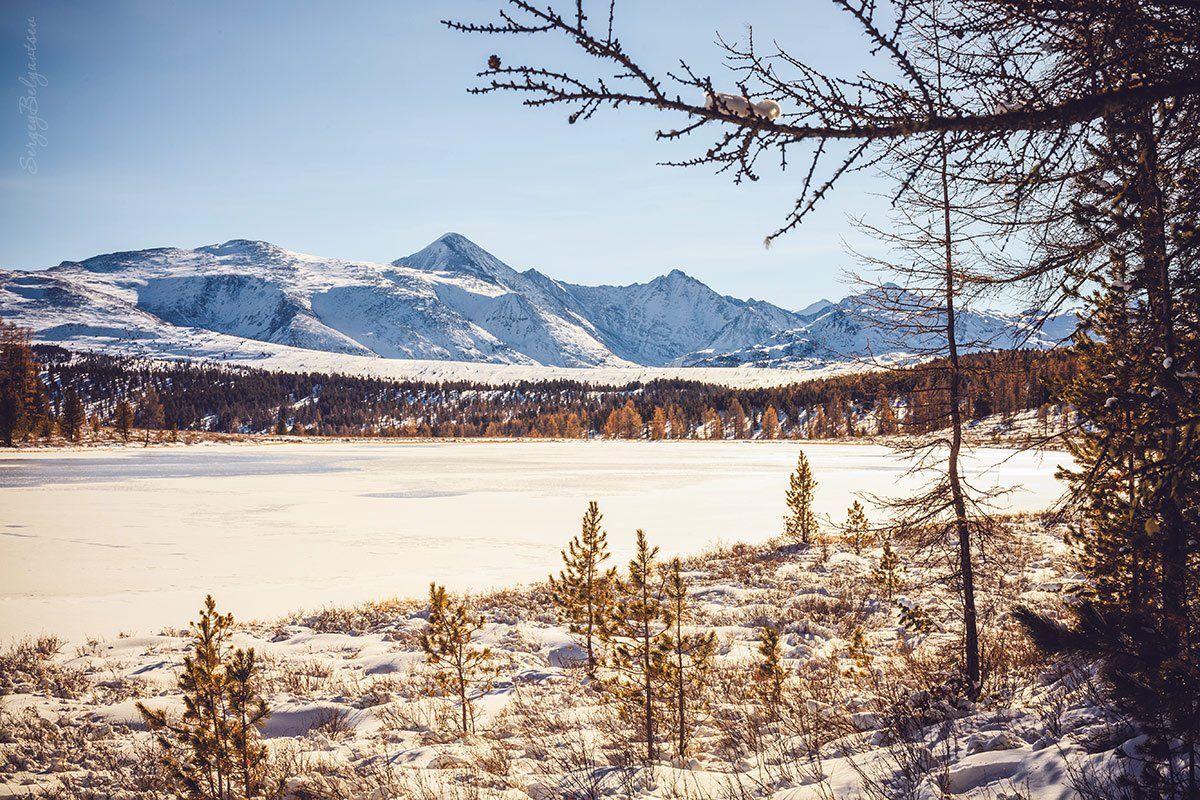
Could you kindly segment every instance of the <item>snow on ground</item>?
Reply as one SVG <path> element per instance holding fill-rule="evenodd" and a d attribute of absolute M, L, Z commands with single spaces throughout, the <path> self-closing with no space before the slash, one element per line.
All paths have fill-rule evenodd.
<path fill-rule="evenodd" d="M 0 639 L 43 632 L 73 637 L 147 631 L 185 619 L 209 590 L 247 618 L 269 618 L 299 607 L 316 608 L 383 597 L 421 595 L 432 578 L 458 590 L 505 586 L 543 579 L 590 499 L 601 503 L 617 558 L 629 555 L 635 528 L 644 528 L 666 554 L 694 552 L 719 541 L 761 542 L 781 531 L 787 477 L 801 449 L 808 455 L 818 480 L 817 511 L 840 522 L 857 493 L 890 494 L 912 484 L 885 446 L 812 442 L 575 442 L 318 443 L 62 452 L 28 451 L 0 456 L 0 571 L 4 586 L 0 614 Z M 1030 511 L 1047 507 L 1060 492 L 1052 473 L 1066 456 L 979 449 L 968 471 L 979 487 L 1014 486 L 1003 510 Z"/>
<path fill-rule="evenodd" d="M 239 338 L 200 329 L 174 329 L 169 336 L 142 339 L 120 335 L 109 336 L 97 327 L 93 333 L 74 331 L 69 338 L 35 335 L 36 342 L 61 345 L 76 351 L 95 351 L 157 360 L 184 359 L 284 372 L 306 372 L 432 382 L 465 381 L 495 386 L 526 382 L 568 380 L 597 385 L 618 385 L 662 379 L 679 379 L 739 388 L 774 387 L 877 368 L 863 361 L 850 360 L 819 367 L 767 368 L 751 366 L 729 367 L 651 367 L 645 366 L 559 367 L 530 364 L 502 364 L 466 361 L 386 358 L 322 351 Z M 878 364 L 901 363 L 907 358 L 902 354 L 890 359 L 878 359 Z"/>
<path fill-rule="evenodd" d="M 289 348 L 278 348 L 259 357 L 243 356 L 223 359 L 223 363 L 287 372 L 303 371 L 357 375 L 390 379 L 433 382 L 444 381 L 467 381 L 495 386 L 524 382 L 567 380 L 599 385 L 619 385 L 663 379 L 679 379 L 737 388 L 768 388 L 873 369 L 872 365 L 852 360 L 821 367 L 797 368 L 723 367 L 605 367 L 575 368 L 448 361 L 395 360 L 348 356 Z"/>
<path fill-rule="evenodd" d="M 924 610 L 930 622 L 925 630 L 900 624 L 900 598 L 887 600 L 869 574 L 881 551 L 871 546 L 858 556 L 835 541 L 826 560 L 818 548 L 738 545 L 686 561 L 697 626 L 719 632 L 718 663 L 707 684 L 689 697 L 696 723 L 687 757 L 676 757 L 671 743 L 653 770 L 639 765 L 639 744 L 613 698 L 562 655 L 578 651 L 550 608 L 543 587 L 487 594 L 470 599 L 489 621 L 477 640 L 491 647 L 503 668 L 494 685 L 477 699 L 478 731 L 460 742 L 451 701 L 438 695 L 417 644 L 425 623 L 421 603 L 390 601 L 242 626 L 233 644 L 255 647 L 266 659 L 264 694 L 274 710 L 264 729 L 290 798 L 527 798 L 588 797 L 933 800 L 947 798 L 1058 800 L 1072 797 L 1072 776 L 1118 761 L 1131 735 L 1098 711 L 1087 671 L 1043 663 L 1003 615 L 1017 601 L 1052 607 L 1069 569 L 1059 531 L 1033 518 L 1011 520 L 979 571 L 981 620 L 988 652 L 985 695 L 974 705 L 945 690 L 957 648 L 954 601 L 906 551 L 903 602 Z M 91 641 L 74 648 L 49 639 L 3 655 L 0 686 L 0 795 L 16 796 L 66 786 L 65 797 L 155 797 L 154 747 L 133 705 L 139 698 L 156 708 L 179 708 L 175 679 L 188 642 L 179 632 Z M 776 719 L 768 715 L 756 690 L 753 661 L 762 624 L 781 630 L 786 674 L 785 701 Z M 851 645 L 858 630 L 864 644 L 856 653 Z"/>

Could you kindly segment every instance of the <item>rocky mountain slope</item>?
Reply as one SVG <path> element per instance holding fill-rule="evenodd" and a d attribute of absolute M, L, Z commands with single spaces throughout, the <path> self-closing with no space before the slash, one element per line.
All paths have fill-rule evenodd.
<path fill-rule="evenodd" d="M 889 284 L 863 293 L 849 296 L 837 303 L 814 304 L 816 308 L 803 316 L 803 325 L 777 331 L 747 347 L 716 347 L 690 354 L 681 361 L 686 366 L 740 366 L 773 367 L 803 365 L 816 366 L 855 359 L 893 358 L 900 354 L 918 355 L 941 352 L 944 340 L 940 332 L 913 335 L 910 319 L 901 324 L 893 308 L 921 308 L 929 305 L 917 295 Z M 1045 318 L 1036 310 L 1013 312 L 967 308 L 956 312 L 957 337 L 963 352 L 993 349 L 1031 348 L 1048 349 L 1065 343 L 1075 328 L 1077 318 L 1070 312 Z M 931 327 L 944 323 L 940 314 L 926 314 L 919 323 Z"/>

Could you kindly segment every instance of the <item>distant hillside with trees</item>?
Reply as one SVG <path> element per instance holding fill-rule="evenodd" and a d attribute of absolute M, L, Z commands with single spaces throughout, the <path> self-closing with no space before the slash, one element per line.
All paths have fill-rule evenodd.
<path fill-rule="evenodd" d="M 20 442 L 58 434 L 75 441 L 89 429 L 114 428 L 128 441 L 134 429 L 353 437 L 589 437 L 661 439 L 838 438 L 936 430 L 944 425 L 948 393 L 934 362 L 908 367 L 819 378 L 774 388 L 735 388 L 677 379 L 603 386 L 565 380 L 495 386 L 466 382 L 424 382 L 341 375 L 279 372 L 183 361 L 164 362 L 30 345 L 27 334 L 9 325 L 4 342 L 4 397 L 22 398 L 5 404 L 0 434 Z M 1059 390 L 1076 375 L 1072 351 L 1020 351 L 987 352 L 962 356 L 964 409 L 971 419 L 1037 410 L 1043 421 L 1065 417 Z"/>

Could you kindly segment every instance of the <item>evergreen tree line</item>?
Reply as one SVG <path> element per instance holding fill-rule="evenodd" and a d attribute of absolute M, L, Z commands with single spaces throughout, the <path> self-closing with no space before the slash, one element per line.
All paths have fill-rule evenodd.
<path fill-rule="evenodd" d="M 75 441 L 89 428 L 112 427 L 129 440 L 133 428 L 333 436 L 631 438 L 825 438 L 936 430 L 944 424 L 947 393 L 929 369 L 911 367 L 814 379 L 780 387 L 739 389 L 677 379 L 604 386 L 566 380 L 523 382 L 503 387 L 464 382 L 428 383 L 353 376 L 279 372 L 184 362 L 154 362 L 119 356 L 70 352 L 56 346 L 29 346 L 27 333 L 8 326 L 10 343 L 3 352 L 4 396 L 26 393 L 22 422 L 0 422 L 0 432 L 9 431 L 19 440 L 58 432 Z M 1052 428 L 1064 414 L 1059 389 L 1075 376 L 1072 351 L 1013 350 L 984 352 L 962 356 L 971 418 L 1038 409 Z"/>

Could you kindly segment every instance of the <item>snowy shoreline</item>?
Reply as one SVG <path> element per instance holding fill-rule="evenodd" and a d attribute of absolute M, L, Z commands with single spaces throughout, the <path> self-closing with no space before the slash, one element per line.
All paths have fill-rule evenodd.
<path fill-rule="evenodd" d="M 953 597 L 904 556 L 907 590 L 892 600 L 879 595 L 870 575 L 879 547 L 855 554 L 836 542 L 829 554 L 770 543 L 710 549 L 683 561 L 694 611 L 691 628 L 716 631 L 719 643 L 712 686 L 697 694 L 692 755 L 645 767 L 623 761 L 628 736 L 614 701 L 574 665 L 580 648 L 555 616 L 542 584 L 467 596 L 487 621 L 475 641 L 490 648 L 503 668 L 492 686 L 474 698 L 478 730 L 465 738 L 453 731 L 453 700 L 438 693 L 418 644 L 427 617 L 421 600 L 386 600 L 292 614 L 271 622 L 239 621 L 232 645 L 254 647 L 265 661 L 263 694 L 273 709 L 262 732 L 284 775 L 285 797 L 459 797 L 463 786 L 475 787 L 471 797 L 509 800 L 560 797 L 582 782 L 594 783 L 598 795 L 680 797 L 750 796 L 791 800 L 863 796 L 865 775 L 884 784 L 914 772 L 890 744 L 892 694 L 922 690 L 957 643 Z M 1042 663 L 1015 638 L 1002 612 L 1019 601 L 1050 608 L 1073 579 L 1065 573 L 1061 532 L 1027 516 L 1008 520 L 1002 560 L 980 574 L 985 607 L 998 610 L 987 635 L 1004 646 L 985 695 L 975 704 L 946 701 L 919 735 L 921 796 L 1065 798 L 1072 770 L 1110 763 L 1124 745 L 1118 740 L 1099 749 L 1091 742 L 1110 724 L 1094 706 L 1087 673 Z M 152 740 L 134 705 L 139 700 L 156 709 L 178 709 L 182 700 L 174 683 L 189 641 L 181 628 L 154 635 L 87 641 L 72 649 L 53 637 L 4 654 L 0 716 L 8 735 L 0 744 L 0 796 L 21 796 L 73 783 L 115 798 L 149 797 L 154 764 L 143 757 Z M 789 697 L 783 725 L 756 718 L 753 669 L 762 624 L 781 630 Z M 829 731 L 815 761 L 795 723 Z M 896 620 L 900 607 L 923 608 L 930 622 L 918 631 Z M 580 753 L 577 735 L 592 743 Z"/>
<path fill-rule="evenodd" d="M 902 435 L 822 438 L 810 439 L 765 439 L 761 438 L 729 439 L 679 438 L 656 440 L 611 439 L 600 437 L 576 438 L 552 437 L 418 437 L 297 436 L 265 434 L 222 434 L 186 432 L 195 438 L 189 441 L 153 440 L 148 446 L 134 435 L 127 443 L 111 437 L 102 441 L 89 441 L 76 443 L 33 441 L 20 443 L 0 451 L 0 457 L 24 453 L 82 453 L 100 451 L 112 452 L 201 447 L 247 447 L 280 445 L 339 444 L 422 446 L 445 444 L 522 444 L 619 441 L 636 442 L 649 446 L 687 445 L 708 446 L 726 444 L 757 445 L 786 442 L 805 446 L 853 445 L 870 446 L 893 446 L 906 441 Z M 1022 450 L 1033 449 L 1040 452 L 1065 452 L 1067 448 L 1060 438 L 1038 443 L 1034 446 L 1020 439 L 1024 432 L 1008 436 L 971 435 L 968 431 L 967 446 L 980 448 Z"/>

